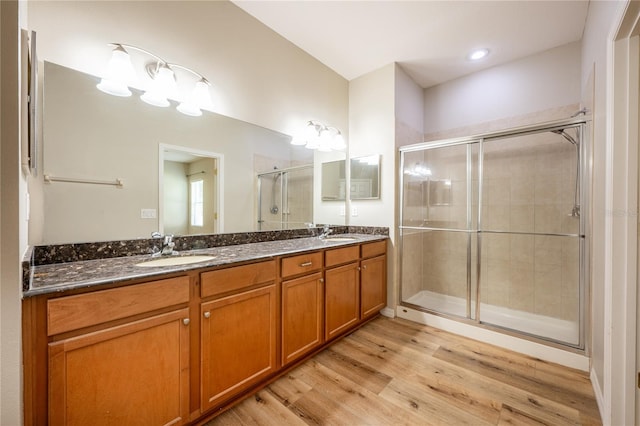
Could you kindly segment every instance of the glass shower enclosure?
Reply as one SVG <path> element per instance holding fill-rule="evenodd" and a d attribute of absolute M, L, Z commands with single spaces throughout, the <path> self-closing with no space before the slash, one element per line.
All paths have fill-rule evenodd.
<path fill-rule="evenodd" d="M 585 191 L 583 180 L 586 156 L 583 138 L 585 123 L 574 121 L 468 138 L 407 146 L 400 149 L 401 166 L 400 259 L 401 269 L 400 304 L 434 314 L 483 325 L 583 350 L 585 335 L 585 279 L 586 269 L 585 222 L 587 212 L 580 210 Z"/>
<path fill-rule="evenodd" d="M 280 230 L 302 228 L 313 222 L 313 164 L 282 169 L 277 169 L 257 175 L 258 183 L 257 191 L 258 203 L 258 211 L 257 230 Z"/>

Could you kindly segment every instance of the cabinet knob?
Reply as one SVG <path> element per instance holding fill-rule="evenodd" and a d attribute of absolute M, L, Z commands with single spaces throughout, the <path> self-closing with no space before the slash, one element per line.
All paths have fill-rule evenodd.
<path fill-rule="evenodd" d="M 322 278 L 320 278 L 319 281 L 320 283 L 324 283 L 324 279 Z"/>
<path fill-rule="evenodd" d="M 205 318 L 208 318 L 206 319 L 210 318 L 211 314 L 208 310 L 207 312 L 203 312 L 205 313 L 203 314 Z"/>
<path fill-rule="evenodd" d="M 190 321 L 190 319 L 188 318 L 184 318 L 182 321 L 185 326 L 188 325 L 189 325 Z"/>
<path fill-rule="evenodd" d="M 367 269 L 367 266 L 365 265 L 361 268 L 366 269 Z"/>
<path fill-rule="evenodd" d="M 363 268 L 359 267 L 357 269 L 358 271 L 362 271 L 360 270 Z"/>

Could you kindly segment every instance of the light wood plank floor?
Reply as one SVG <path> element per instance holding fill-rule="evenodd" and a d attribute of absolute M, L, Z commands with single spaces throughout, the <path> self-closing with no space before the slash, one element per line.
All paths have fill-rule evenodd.
<path fill-rule="evenodd" d="M 206 426 L 233 425 L 456 425 L 600 425 L 601 421 L 589 378 L 587 374 L 405 320 L 380 317 L 339 341 L 256 394 L 210 422 Z"/>

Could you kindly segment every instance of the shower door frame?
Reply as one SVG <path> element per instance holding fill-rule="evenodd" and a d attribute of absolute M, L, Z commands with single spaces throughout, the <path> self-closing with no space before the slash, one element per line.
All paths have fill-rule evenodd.
<path fill-rule="evenodd" d="M 313 164 L 307 164 L 309 165 L 294 166 L 281 169 L 276 169 L 266 172 L 256 173 L 257 183 L 257 221 L 258 231 L 262 231 L 262 223 L 265 223 L 262 219 L 262 200 L 263 196 L 262 187 L 262 178 L 266 176 L 279 174 L 281 175 L 280 184 L 280 230 L 289 229 L 284 227 L 288 222 L 289 209 L 288 202 L 288 173 L 295 171 L 315 168 Z"/>
<path fill-rule="evenodd" d="M 586 343 L 590 337 L 591 328 L 587 320 L 587 306 L 590 306 L 590 251 L 591 237 L 589 231 L 591 227 L 591 145 L 589 141 L 591 116 L 580 116 L 574 118 L 521 127 L 495 132 L 415 144 L 399 148 L 399 167 L 398 171 L 399 187 L 398 209 L 399 213 L 398 234 L 399 238 L 398 259 L 398 305 L 461 322 L 547 345 L 588 355 L 588 348 Z M 578 161 L 580 174 L 579 197 L 580 202 L 579 237 L 579 311 L 578 315 L 579 329 L 578 344 L 575 345 L 493 324 L 482 322 L 480 309 L 482 274 L 481 262 L 482 225 L 483 157 L 483 148 L 485 141 L 490 141 L 564 129 L 576 127 L 579 132 L 579 154 Z M 403 226 L 404 184 L 404 158 L 406 153 L 453 146 L 467 144 L 467 231 L 468 236 L 467 275 L 467 317 L 441 312 L 402 301 L 402 286 L 403 230 L 408 229 L 419 230 L 448 231 L 436 228 Z M 472 230 L 472 202 L 473 198 L 472 173 L 471 146 L 478 143 L 478 194 L 477 228 Z M 473 232 L 477 235 L 475 314 L 471 319 L 472 287 L 471 270 L 472 266 L 471 245 Z M 556 236 L 569 236 L 567 233 Z"/>

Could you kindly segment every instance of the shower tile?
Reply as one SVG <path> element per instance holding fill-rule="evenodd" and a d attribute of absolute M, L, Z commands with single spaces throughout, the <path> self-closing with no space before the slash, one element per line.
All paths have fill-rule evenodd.
<path fill-rule="evenodd" d="M 510 241 L 508 235 L 492 234 L 483 234 L 482 241 L 482 249 L 483 255 L 487 257 L 491 261 L 499 260 L 506 261 L 510 261 Z"/>
<path fill-rule="evenodd" d="M 562 254 L 562 237 L 542 236 L 535 236 L 535 264 L 554 265 L 561 265 L 563 257 Z"/>
<path fill-rule="evenodd" d="M 532 313 L 535 311 L 534 287 L 526 284 L 526 282 L 512 280 L 513 284 L 509 291 L 509 308 L 516 310 L 519 310 Z"/>
<path fill-rule="evenodd" d="M 535 222 L 534 207 L 533 203 L 528 205 L 512 205 L 510 213 L 510 230 L 513 232 L 534 232 Z"/>
<path fill-rule="evenodd" d="M 532 179 L 529 177 L 513 177 L 511 181 L 510 190 L 511 190 L 510 199 L 512 205 L 530 205 L 534 204 L 535 196 L 534 185 L 532 185 Z"/>
<path fill-rule="evenodd" d="M 563 310 L 562 306 L 561 275 L 561 266 L 558 265 L 536 264 L 534 269 L 535 291 L 535 311 L 537 314 L 557 317 L 561 317 Z"/>
<path fill-rule="evenodd" d="M 534 260 L 534 236 L 530 235 L 519 235 L 511 235 L 511 242 L 510 259 L 512 263 L 512 269 L 514 265 L 527 264 L 533 268 Z M 531 268 L 531 273 L 534 271 Z"/>
<path fill-rule="evenodd" d="M 533 264 L 528 262 L 519 262 L 515 261 L 511 263 L 510 276 L 510 280 L 512 288 L 512 296 L 511 301 L 516 302 L 516 297 L 522 297 L 528 299 L 521 302 L 533 306 L 534 299 L 533 297 L 535 289 L 534 268 Z"/>
<path fill-rule="evenodd" d="M 573 208 L 573 204 L 569 206 L 563 206 L 562 210 L 568 213 L 564 216 L 561 221 L 562 221 L 561 228 L 563 233 L 574 234 L 578 235 L 580 231 L 580 222 L 578 217 L 570 216 Z"/>
<path fill-rule="evenodd" d="M 559 204 L 562 200 L 562 175 L 556 172 L 538 176 L 535 178 L 534 185 L 534 192 L 535 204 L 554 204 L 552 205 Z"/>
<path fill-rule="evenodd" d="M 534 207 L 535 224 L 534 229 L 536 233 L 558 233 L 562 232 L 562 213 L 560 207 L 553 205 L 542 205 L 536 204 Z"/>
<path fill-rule="evenodd" d="M 509 231 L 510 227 L 510 205 L 490 205 L 483 208 L 482 225 L 482 229 L 505 231 Z"/>

